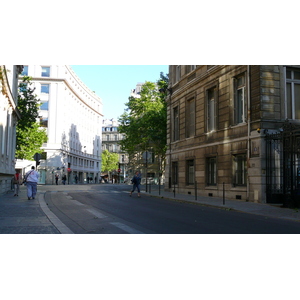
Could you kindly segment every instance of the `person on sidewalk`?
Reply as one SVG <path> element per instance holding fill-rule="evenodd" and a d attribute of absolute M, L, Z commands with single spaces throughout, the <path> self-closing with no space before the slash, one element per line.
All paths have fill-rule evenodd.
<path fill-rule="evenodd" d="M 65 184 L 67 179 L 65 174 L 63 174 L 62 178 L 62 182 L 64 186 Z"/>
<path fill-rule="evenodd" d="M 19 171 L 16 171 L 16 172 L 13 179 L 14 189 L 14 196 L 18 196 L 19 192 L 19 188 L 22 181 L 21 180 L 22 178 L 20 177 L 22 177 Z"/>
<path fill-rule="evenodd" d="M 57 174 L 56 173 L 55 178 L 56 185 L 58 185 L 58 183 L 59 175 Z"/>
<path fill-rule="evenodd" d="M 132 181 L 133 185 L 132 191 L 130 192 L 130 196 L 131 196 L 133 192 L 134 192 L 136 188 L 138 192 L 138 197 L 140 197 L 140 190 L 141 176 L 139 172 L 137 171 L 136 171 L 134 176 L 131 181 Z"/>
<path fill-rule="evenodd" d="M 26 179 L 27 192 L 28 200 L 32 199 L 36 199 L 35 198 L 37 191 L 37 184 L 39 176 L 39 173 L 36 171 L 34 166 L 32 166 L 31 170 L 27 172 L 25 177 Z"/>

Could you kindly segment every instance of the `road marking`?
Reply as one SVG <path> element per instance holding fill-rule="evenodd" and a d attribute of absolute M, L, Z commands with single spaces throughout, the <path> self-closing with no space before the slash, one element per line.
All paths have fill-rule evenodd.
<path fill-rule="evenodd" d="M 38 198 L 39 204 L 44 213 L 45 213 L 52 224 L 58 229 L 61 234 L 75 234 L 51 211 L 50 210 L 47 205 L 44 198 L 44 193 L 40 194 L 39 194 Z"/>
<path fill-rule="evenodd" d="M 131 227 L 119 222 L 112 222 L 109 224 L 111 224 L 131 234 L 142 234 L 144 233 Z"/>
<path fill-rule="evenodd" d="M 106 216 L 98 211 L 99 210 L 96 210 L 92 208 L 88 209 L 86 209 L 86 210 L 94 215 L 99 218 L 105 218 L 108 216 Z"/>
<path fill-rule="evenodd" d="M 80 202 L 76 200 L 72 200 L 72 203 L 80 206 L 84 206 L 85 205 Z"/>

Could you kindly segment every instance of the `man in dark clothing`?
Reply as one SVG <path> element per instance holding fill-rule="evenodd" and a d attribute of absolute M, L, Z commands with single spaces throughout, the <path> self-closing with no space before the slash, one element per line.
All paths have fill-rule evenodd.
<path fill-rule="evenodd" d="M 138 192 L 138 197 L 140 197 L 140 190 L 141 176 L 139 172 L 137 170 L 134 176 L 131 181 L 132 181 L 133 185 L 133 188 L 131 192 L 130 193 L 130 197 L 135 190 L 136 188 Z"/>

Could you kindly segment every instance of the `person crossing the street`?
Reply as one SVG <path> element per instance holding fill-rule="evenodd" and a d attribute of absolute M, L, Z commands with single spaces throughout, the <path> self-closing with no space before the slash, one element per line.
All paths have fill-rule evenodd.
<path fill-rule="evenodd" d="M 133 185 L 132 191 L 130 192 L 130 196 L 132 196 L 132 194 L 135 190 L 136 188 L 138 192 L 138 197 L 140 197 L 140 188 L 141 178 L 141 174 L 137 171 L 136 171 L 134 176 L 131 181 L 132 181 Z"/>

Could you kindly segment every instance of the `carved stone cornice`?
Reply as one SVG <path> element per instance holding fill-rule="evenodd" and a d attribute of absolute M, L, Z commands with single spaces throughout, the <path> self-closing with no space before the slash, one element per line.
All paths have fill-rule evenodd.
<path fill-rule="evenodd" d="M 10 88 L 6 72 L 7 72 L 5 66 L 3 65 L 1 66 L 0 67 L 0 79 L 2 83 L 2 94 L 7 98 L 9 107 L 11 107 L 11 108 L 16 115 L 19 120 L 21 117 L 21 115 L 18 109 L 17 108 L 16 102 L 12 95 L 11 88 Z"/>

